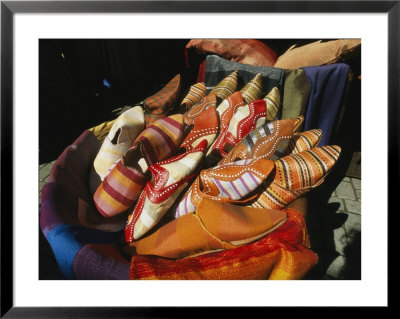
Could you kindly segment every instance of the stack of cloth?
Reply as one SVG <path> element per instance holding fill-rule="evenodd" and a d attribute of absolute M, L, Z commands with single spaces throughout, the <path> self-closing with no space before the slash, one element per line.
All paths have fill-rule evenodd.
<path fill-rule="evenodd" d="M 276 68 L 253 67 L 210 55 L 207 60 L 206 82 L 193 83 L 182 96 L 181 76 L 177 75 L 162 89 L 139 104 L 129 108 L 114 120 L 87 130 L 60 155 L 52 170 L 49 181 L 43 188 L 40 227 L 51 246 L 63 275 L 69 279 L 300 279 L 318 262 L 318 257 L 311 249 L 303 213 L 289 205 L 322 184 L 337 162 L 341 151 L 339 146 L 329 144 L 329 130 L 323 130 L 306 114 L 296 114 L 292 117 L 282 116 L 285 103 L 285 72 Z M 334 71 L 317 68 L 306 74 L 315 74 L 316 82 L 309 87 L 307 98 L 299 98 L 297 106 L 307 103 L 313 106 L 328 100 L 334 79 L 341 83 Z M 325 74 L 328 81 L 320 83 L 321 74 Z M 336 86 L 336 92 L 344 88 Z"/>

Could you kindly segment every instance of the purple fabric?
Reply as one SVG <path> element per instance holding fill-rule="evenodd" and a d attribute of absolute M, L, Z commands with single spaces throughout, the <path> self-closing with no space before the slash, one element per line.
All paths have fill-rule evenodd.
<path fill-rule="evenodd" d="M 331 135 L 342 100 L 345 87 L 350 69 L 349 65 L 342 63 L 321 66 L 303 67 L 308 79 L 311 89 L 308 104 L 306 110 L 303 129 L 304 131 L 312 129 L 321 129 L 323 133 L 319 146 L 328 145 L 330 142 Z"/>
<path fill-rule="evenodd" d="M 80 205 L 95 210 L 92 198 L 88 189 L 88 178 L 92 163 L 100 147 L 100 143 L 90 131 L 86 130 L 71 146 L 67 147 L 57 160 L 51 170 L 48 183 L 43 186 L 40 215 L 40 228 L 51 247 L 61 272 L 66 279 L 129 279 L 129 260 L 125 260 L 118 252 L 113 250 L 111 244 L 117 241 L 123 234 L 123 227 L 118 231 L 105 231 L 81 225 L 78 215 Z"/>
<path fill-rule="evenodd" d="M 91 280 L 129 280 L 129 274 L 130 262 L 127 260 L 123 260 L 123 256 L 118 256 L 119 254 L 115 248 L 114 253 L 116 254 L 109 255 L 113 248 L 111 245 L 98 245 L 94 247 L 90 245 L 85 245 L 79 250 L 74 259 L 73 268 L 76 275 L 76 279 Z M 101 249 L 105 249 L 102 254 Z"/>

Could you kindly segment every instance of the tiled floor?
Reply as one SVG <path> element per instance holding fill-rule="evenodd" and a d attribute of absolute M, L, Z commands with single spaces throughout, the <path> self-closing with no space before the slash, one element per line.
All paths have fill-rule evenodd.
<path fill-rule="evenodd" d="M 361 179 L 344 177 L 330 195 L 327 203 L 316 200 L 320 195 L 316 193 L 311 193 L 308 200 L 307 219 L 307 223 L 312 249 L 319 255 L 319 262 L 307 275 L 304 279 L 313 280 L 356 280 L 361 279 Z M 52 252 L 46 240 L 40 232 L 39 263 L 39 279 L 62 279 Z M 51 168 L 54 162 L 39 165 L 39 203 L 43 185 L 47 182 Z"/>

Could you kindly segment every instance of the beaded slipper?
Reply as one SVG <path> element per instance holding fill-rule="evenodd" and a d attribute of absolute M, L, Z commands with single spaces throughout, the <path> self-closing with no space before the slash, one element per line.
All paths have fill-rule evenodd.
<path fill-rule="evenodd" d="M 232 94 L 236 91 L 237 91 L 238 81 L 238 75 L 239 73 L 237 69 L 230 74 L 221 80 L 210 92 L 210 94 L 215 94 L 217 99 L 217 105 L 222 101 Z"/>
<path fill-rule="evenodd" d="M 202 198 L 207 198 L 219 201 L 230 202 L 238 202 L 242 200 L 247 200 L 248 195 L 261 185 L 271 172 L 274 167 L 273 161 L 262 159 L 238 161 L 233 163 L 222 165 L 201 171 L 200 174 L 191 185 L 182 198 L 177 207 L 175 213 L 175 218 L 195 211 L 198 204 Z"/>
<path fill-rule="evenodd" d="M 216 110 L 214 107 L 212 107 L 205 110 L 197 116 L 194 120 L 193 127 L 182 143 L 180 148 L 187 152 L 191 150 L 199 144 L 203 139 L 207 139 L 207 148 L 213 143 L 217 135 L 219 128 L 219 122 Z"/>
<path fill-rule="evenodd" d="M 287 151 L 285 155 L 295 154 L 307 150 L 317 147 L 322 137 L 322 130 L 320 129 L 313 129 L 311 130 L 299 133 L 295 133 L 289 141 L 289 143 Z"/>
<path fill-rule="evenodd" d="M 149 178 L 147 172 L 148 167 L 162 160 L 166 159 L 174 153 L 182 141 L 183 133 L 183 117 L 180 113 L 158 120 L 140 134 L 131 147 L 122 158 L 118 160 L 115 166 L 99 186 L 94 195 L 94 202 L 99 212 L 105 217 L 111 217 L 125 211 L 136 201 Z"/>
<path fill-rule="evenodd" d="M 255 77 L 248 82 L 240 91 L 246 104 L 250 103 L 261 98 L 263 83 L 263 78 L 260 72 Z"/>
<path fill-rule="evenodd" d="M 194 148 L 188 152 L 150 166 L 149 169 L 152 174 L 152 180 L 147 183 L 141 194 L 131 215 L 129 216 L 127 225 L 125 229 L 125 238 L 128 243 L 138 239 L 156 225 L 168 210 L 172 206 L 176 199 L 184 189 L 196 176 L 195 172 L 204 154 L 208 142 L 204 139 Z"/>
<path fill-rule="evenodd" d="M 295 199 L 323 183 L 324 179 L 330 172 L 336 163 L 340 155 L 341 149 L 339 146 L 321 146 L 295 154 L 283 157 L 275 162 L 275 173 L 261 186 L 262 192 L 250 205 L 256 208 L 281 209 L 285 207 Z"/>
<path fill-rule="evenodd" d="M 183 113 L 188 111 L 193 105 L 195 105 L 201 101 L 206 95 L 206 87 L 204 83 L 202 81 L 191 86 L 188 93 L 187 94 L 183 99 L 180 105 L 180 112 L 178 113 Z"/>
<path fill-rule="evenodd" d="M 253 102 L 237 108 L 224 132 L 222 133 L 221 138 L 218 138 L 218 144 L 214 146 L 210 153 L 208 155 L 206 161 L 208 166 L 217 163 L 225 157 L 236 145 L 243 138 L 254 129 L 264 124 L 266 120 L 266 101 L 260 99 Z"/>
<path fill-rule="evenodd" d="M 216 108 L 216 102 L 217 104 L 216 95 L 214 94 L 210 94 L 205 97 L 198 103 L 195 105 L 189 110 L 183 114 L 184 118 L 184 121 L 185 125 L 193 125 L 196 117 L 209 108 Z"/>
<path fill-rule="evenodd" d="M 300 126 L 303 122 L 304 118 L 301 116 L 295 119 L 287 119 L 268 122 L 256 128 L 247 135 L 222 159 L 219 164 L 224 164 L 233 162 L 237 160 L 243 160 L 249 158 L 264 158 L 274 160 L 282 157 L 287 150 L 289 143 L 294 133 Z"/>
<path fill-rule="evenodd" d="M 280 210 L 257 209 L 250 207 L 239 206 L 208 199 L 202 199 L 199 204 L 195 213 L 188 214 L 172 221 L 162 226 L 155 232 L 147 237 L 132 243 L 123 250 L 130 255 L 138 254 L 143 255 L 154 255 L 166 258 L 179 258 L 192 257 L 216 251 L 236 248 L 255 241 L 266 236 L 283 225 L 288 220 L 287 212 Z"/>
<path fill-rule="evenodd" d="M 112 166 L 119 158 L 123 156 L 137 137 L 144 129 L 145 122 L 143 109 L 138 106 L 130 109 L 121 114 L 114 122 L 108 134 L 105 138 L 95 159 L 91 168 L 89 179 L 89 186 L 91 194 L 93 194 L 99 185 L 104 179 L 112 168 Z"/>

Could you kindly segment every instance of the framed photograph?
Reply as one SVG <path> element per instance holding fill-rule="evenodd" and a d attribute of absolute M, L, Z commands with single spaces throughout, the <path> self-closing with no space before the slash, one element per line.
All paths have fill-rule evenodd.
<path fill-rule="evenodd" d="M 399 31 L 400 5 L 398 1 L 1 1 L 1 317 L 67 317 L 177 317 L 198 310 L 252 307 L 265 312 L 283 307 L 389 307 L 388 236 L 390 202 L 394 200 L 388 190 L 398 179 Z M 85 201 L 87 193 L 91 199 L 101 181 L 80 198 L 65 190 L 70 187 L 80 193 L 79 165 L 87 167 L 81 174 L 89 176 L 93 158 L 99 151 L 116 118 L 128 110 L 137 109 L 143 118 L 142 129 L 167 116 L 150 107 L 160 100 L 195 98 L 190 92 L 194 84 L 202 83 L 204 97 L 226 80 L 239 68 L 243 89 L 263 68 L 217 46 L 209 47 L 200 39 L 241 40 L 234 48 L 247 46 L 247 41 L 255 41 L 272 62 L 268 66 L 268 87 L 258 93 L 273 101 L 276 87 L 284 89 L 283 77 L 300 69 L 309 86 L 303 105 L 324 104 L 333 107 L 336 98 L 338 106 L 328 133 L 351 145 L 355 139 L 358 152 L 346 153 L 347 180 L 326 179 L 335 202 L 315 191 L 312 198 L 329 201 L 332 212 L 314 206 L 303 229 L 298 225 L 304 246 L 291 245 L 291 249 L 305 254 L 298 258 L 304 268 L 291 269 L 290 262 L 282 262 L 283 253 L 273 261 L 252 254 L 249 249 L 246 261 L 254 276 L 227 276 L 237 266 L 221 263 L 225 273 L 214 271 L 214 277 L 207 277 L 201 265 L 210 260 L 198 259 L 181 263 L 178 268 L 182 277 L 163 271 L 176 256 L 169 250 L 150 250 L 143 259 L 123 261 L 113 249 L 116 240 L 134 238 L 137 228 L 129 236 L 120 232 L 132 217 L 127 215 L 99 221 Z M 297 49 L 341 39 L 360 41 L 354 48 L 347 42 L 334 50 L 335 62 L 329 57 L 319 65 L 329 67 L 346 59 L 351 68 L 331 71 L 325 80 L 313 67 L 317 65 L 285 64 L 285 59 Z M 345 79 L 339 98 L 334 91 L 320 97 L 313 89 L 343 75 Z M 358 89 L 357 106 L 352 105 L 356 118 L 345 116 L 350 81 Z M 53 210 L 61 211 L 67 221 L 69 210 L 74 210 L 81 225 L 63 224 L 58 216 L 47 214 Z M 261 263 L 286 264 L 275 276 Z M 123 253 L 136 255 L 139 245 L 126 245 Z M 339 195 L 339 183 L 343 190 L 348 186 L 355 198 Z M 193 128 L 195 121 L 182 116 L 182 127 Z M 327 120 L 321 115 L 318 124 L 301 123 L 310 130 Z M 47 185 L 55 176 L 66 183 L 60 186 Z M 144 157 L 137 170 L 151 164 L 150 156 Z M 230 200 L 229 190 L 217 181 L 214 186 L 225 191 Z M 102 211 L 101 198 L 96 207 L 106 217 L 108 208 Z M 81 232 L 82 227 L 90 230 L 90 241 Z M 220 104 L 229 95 L 214 95 Z M 142 226 L 151 235 L 148 217 Z M 135 273 L 136 264 L 148 270 Z M 177 83 L 185 89 L 175 95 Z M 114 196 L 127 207 L 126 198 Z M 295 225 L 295 215 L 285 215 Z M 319 50 L 312 58 L 323 59 Z M 57 242 L 55 236 L 64 236 L 66 240 Z M 162 138 L 173 135 L 157 131 Z M 113 160 L 109 173 L 119 162 Z M 212 125 L 212 115 L 204 125 Z M 337 248 L 328 253 L 329 244 Z M 218 253 L 212 258 L 226 258 Z M 39 211 L 47 213 L 41 220 Z M 187 128 L 185 137 L 192 136 Z M 310 218 L 319 221 L 314 226 Z"/>

